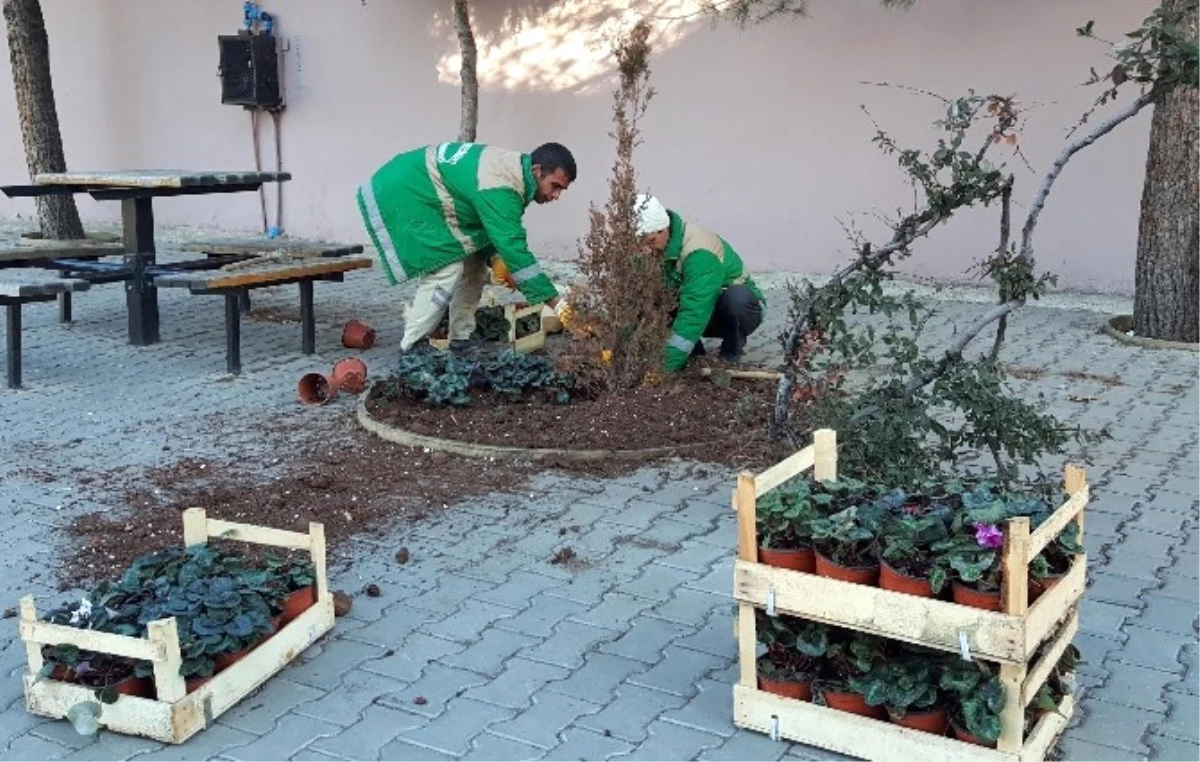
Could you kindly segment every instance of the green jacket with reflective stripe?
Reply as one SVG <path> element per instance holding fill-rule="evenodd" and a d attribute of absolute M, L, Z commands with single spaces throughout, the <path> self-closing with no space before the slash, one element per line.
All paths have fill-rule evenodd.
<path fill-rule="evenodd" d="M 536 187 L 529 155 L 483 144 L 450 142 L 401 152 L 377 170 L 356 192 L 359 209 L 388 281 L 394 284 L 440 269 L 475 253 L 498 254 L 508 268 L 525 299 L 531 303 L 545 302 L 559 294 L 529 249 L 522 214 L 535 197 Z"/>
<path fill-rule="evenodd" d="M 668 284 L 679 293 L 679 308 L 666 349 L 664 367 L 667 372 L 674 372 L 684 367 L 695 345 L 710 322 L 716 303 L 724 289 L 733 284 L 744 284 L 765 305 L 764 295 L 745 270 L 742 260 L 735 250 L 717 234 L 688 222 L 669 209 L 670 234 L 665 253 L 665 274 Z"/>

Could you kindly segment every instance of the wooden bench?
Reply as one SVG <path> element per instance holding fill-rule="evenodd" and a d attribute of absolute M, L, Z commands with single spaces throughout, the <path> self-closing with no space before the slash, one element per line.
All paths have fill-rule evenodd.
<path fill-rule="evenodd" d="M 22 383 L 22 360 L 21 337 L 22 326 L 21 309 L 24 304 L 54 300 L 59 296 L 89 289 L 91 284 L 85 280 L 60 278 L 47 271 L 35 270 L 0 271 L 0 304 L 6 307 L 7 317 L 6 358 L 8 387 L 14 389 L 20 388 Z"/>
<path fill-rule="evenodd" d="M 123 244 L 119 242 L 98 242 L 90 240 L 65 241 L 40 241 L 36 243 L 4 248 L 0 248 L 0 268 L 37 266 L 49 260 L 64 259 L 75 259 L 89 261 L 94 261 L 103 257 L 123 255 Z M 59 322 L 68 323 L 72 321 L 72 300 L 71 291 L 62 291 L 57 296 L 59 307 Z"/>
<path fill-rule="evenodd" d="M 340 282 L 346 272 L 373 267 L 374 258 L 367 256 L 338 256 L 291 259 L 262 257 L 230 265 L 218 270 L 175 272 L 154 276 L 154 286 L 186 288 L 196 295 L 221 295 L 225 297 L 225 318 L 227 353 L 227 371 L 235 376 L 241 373 L 240 348 L 240 316 L 243 297 L 250 289 L 299 283 L 303 354 L 315 354 L 315 320 L 313 298 L 313 283 L 318 280 Z"/>

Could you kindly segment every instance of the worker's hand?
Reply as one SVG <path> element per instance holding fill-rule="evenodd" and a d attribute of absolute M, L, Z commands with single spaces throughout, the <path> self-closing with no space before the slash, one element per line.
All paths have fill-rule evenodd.
<path fill-rule="evenodd" d="M 568 303 L 563 299 L 559 298 L 553 306 L 555 314 L 565 327 L 570 323 L 572 313 Z"/>

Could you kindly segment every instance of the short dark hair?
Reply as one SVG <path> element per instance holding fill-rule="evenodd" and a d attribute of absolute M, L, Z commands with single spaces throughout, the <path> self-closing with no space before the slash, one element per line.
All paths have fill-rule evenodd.
<path fill-rule="evenodd" d="M 555 142 L 548 142 L 537 147 L 531 154 L 531 163 L 540 167 L 544 173 L 553 173 L 560 169 L 564 171 L 569 181 L 575 182 L 577 170 L 575 160 L 571 152 L 564 146 Z"/>

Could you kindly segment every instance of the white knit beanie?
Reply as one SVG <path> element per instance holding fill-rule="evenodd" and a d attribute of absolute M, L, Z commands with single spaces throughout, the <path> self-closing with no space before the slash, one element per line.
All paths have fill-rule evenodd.
<path fill-rule="evenodd" d="M 658 199 L 649 194 L 642 193 L 637 195 L 635 202 L 635 210 L 638 215 L 636 230 L 639 237 L 655 233 L 670 227 L 670 222 L 667 210 Z"/>

